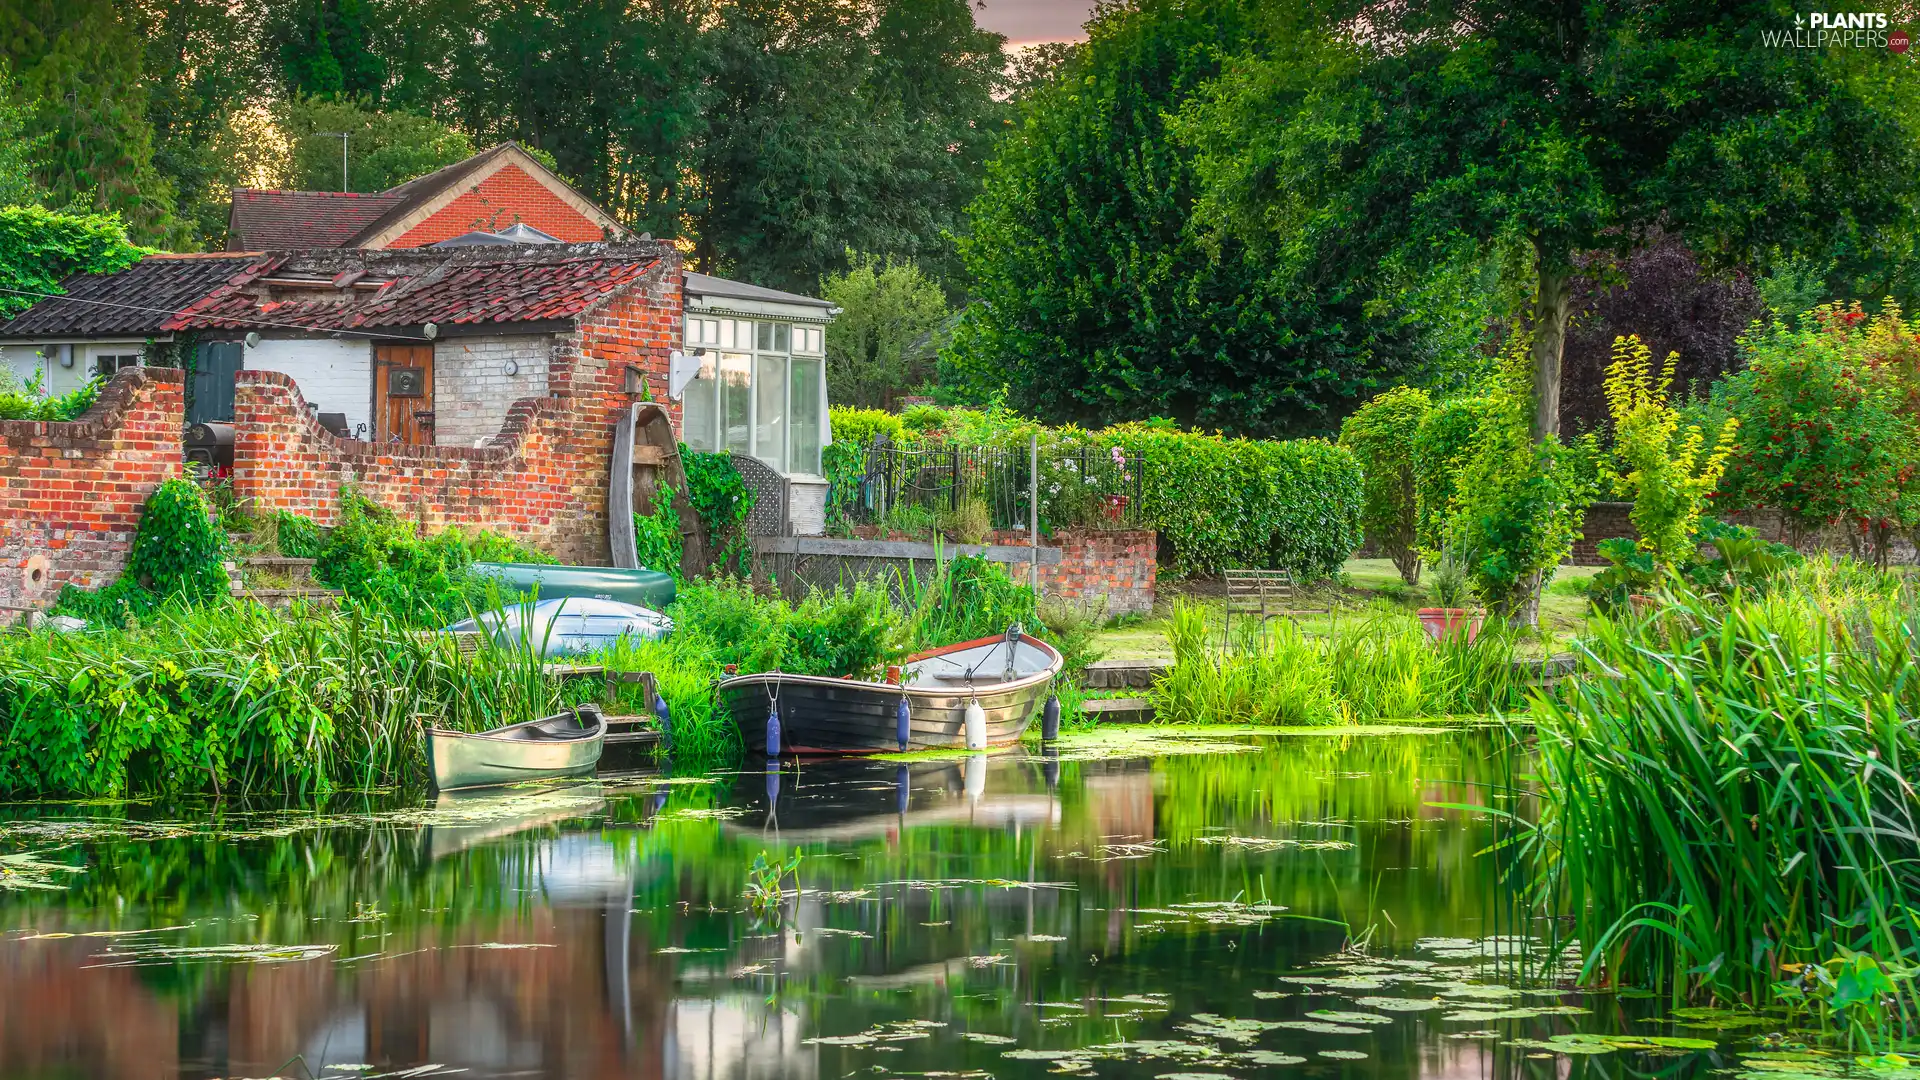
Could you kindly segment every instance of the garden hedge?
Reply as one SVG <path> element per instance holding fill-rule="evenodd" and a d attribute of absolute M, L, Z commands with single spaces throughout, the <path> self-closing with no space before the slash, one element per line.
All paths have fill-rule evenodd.
<path fill-rule="evenodd" d="M 852 448 L 854 433 L 884 431 L 896 441 L 1025 448 L 1031 435 L 1040 435 L 1042 456 L 1072 457 L 1085 445 L 1105 454 L 1118 446 L 1130 463 L 1145 463 L 1135 519 L 1161 536 L 1164 573 L 1215 575 L 1228 568 L 1283 568 L 1308 581 L 1331 576 L 1361 543 L 1362 474 L 1352 453 L 1325 440 L 1265 441 L 1189 432 L 1161 419 L 1095 430 L 1041 427 L 1032 421 L 999 411 L 951 410 L 947 428 L 920 433 L 885 423 L 868 410 L 834 410 L 834 445 Z M 832 456 L 853 460 L 858 454 L 844 449 Z"/>

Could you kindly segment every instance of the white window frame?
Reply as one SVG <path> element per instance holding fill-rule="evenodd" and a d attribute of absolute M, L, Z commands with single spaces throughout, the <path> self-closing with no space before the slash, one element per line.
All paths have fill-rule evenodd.
<path fill-rule="evenodd" d="M 688 311 L 683 320 L 683 347 L 690 352 L 706 352 L 712 354 L 716 376 L 711 382 L 714 447 L 710 448 L 692 447 L 707 452 L 727 452 L 726 422 L 723 393 L 724 381 L 720 376 L 719 357 L 721 353 L 738 353 L 748 355 L 748 397 L 747 442 L 749 456 L 765 461 L 752 452 L 757 446 L 759 430 L 758 371 L 761 357 L 778 357 L 784 359 L 781 391 L 785 418 L 781 475 L 815 475 L 793 471 L 793 425 L 792 364 L 796 356 L 824 363 L 824 326 L 785 318 Z M 786 324 L 789 347 L 785 350 L 759 349 L 759 329 L 762 324 Z M 828 433 L 826 411 L 829 405 L 824 392 L 820 396 L 820 415 L 815 419 L 823 441 Z M 721 340 L 730 329 L 735 342 L 732 346 L 721 345 Z M 739 340 L 743 331 L 746 339 L 744 345 Z"/>

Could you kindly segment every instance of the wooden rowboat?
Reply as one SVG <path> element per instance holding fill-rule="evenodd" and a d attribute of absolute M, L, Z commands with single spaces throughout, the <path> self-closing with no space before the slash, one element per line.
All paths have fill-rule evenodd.
<path fill-rule="evenodd" d="M 769 707 L 777 702 L 781 726 L 781 752 L 804 754 L 850 754 L 899 751 L 899 704 L 904 700 L 909 708 L 907 750 L 965 748 L 965 710 L 976 700 L 984 713 L 986 745 L 997 746 L 1018 742 L 1063 665 L 1059 653 L 1043 641 L 1016 631 L 918 653 L 901 665 L 899 684 L 772 672 L 731 677 L 718 683 L 717 691 L 737 726 L 748 754 L 765 752 Z"/>
<path fill-rule="evenodd" d="M 429 729 L 428 738 L 434 786 L 442 791 L 586 774 L 594 770 L 602 754 L 607 723 L 598 708 L 588 703 L 560 714 L 477 733 L 465 733 L 436 728 Z"/>

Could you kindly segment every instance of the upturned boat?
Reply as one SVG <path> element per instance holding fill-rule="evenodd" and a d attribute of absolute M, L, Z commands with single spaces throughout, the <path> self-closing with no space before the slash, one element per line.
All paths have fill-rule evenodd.
<path fill-rule="evenodd" d="M 771 672 L 727 677 L 716 686 L 719 697 L 731 713 L 749 755 L 768 751 L 768 715 L 778 710 L 778 752 L 802 754 L 853 754 L 967 747 L 967 715 L 970 705 L 979 705 L 984 746 L 1002 746 L 1019 741 L 1062 667 L 1062 656 L 1045 642 L 1014 629 L 1008 633 L 942 647 L 910 656 L 898 667 L 898 681 L 873 681 Z"/>
<path fill-rule="evenodd" d="M 444 791 L 592 773 L 601 756 L 606 732 L 606 720 L 595 705 L 587 704 L 551 716 L 470 734 L 432 727 L 427 733 L 434 786 Z"/>

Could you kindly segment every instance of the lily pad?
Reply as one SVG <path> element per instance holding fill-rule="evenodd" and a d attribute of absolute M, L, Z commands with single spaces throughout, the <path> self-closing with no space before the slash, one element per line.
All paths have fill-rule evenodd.
<path fill-rule="evenodd" d="M 1355 999 L 1355 1003 L 1365 1007 L 1393 1012 L 1419 1012 L 1451 1007 L 1447 1002 L 1432 998 L 1398 998 L 1369 996 Z"/>
<path fill-rule="evenodd" d="M 960 1037 L 967 1040 L 992 1045 L 1002 1045 L 1014 1043 L 1016 1039 L 1006 1036 L 981 1032 L 963 1032 Z"/>
<path fill-rule="evenodd" d="M 1369 1056 L 1364 1052 L 1348 1050 L 1319 1050 L 1317 1056 L 1337 1060 L 1362 1060 Z"/>
<path fill-rule="evenodd" d="M 1334 1023 L 1349 1024 L 1383 1024 L 1392 1022 L 1392 1018 L 1373 1013 L 1356 1012 L 1323 1009 L 1309 1011 L 1305 1015 L 1310 1018 Z"/>
<path fill-rule="evenodd" d="M 1370 1029 L 1321 1021 L 1294 1020 L 1277 1022 L 1278 1027 L 1324 1034 L 1366 1034 Z"/>
<path fill-rule="evenodd" d="M 1257 1065 L 1272 1066 L 1303 1064 L 1307 1059 L 1299 1056 L 1263 1050 L 1253 1050 L 1232 1055 L 1235 1059 Z"/>

